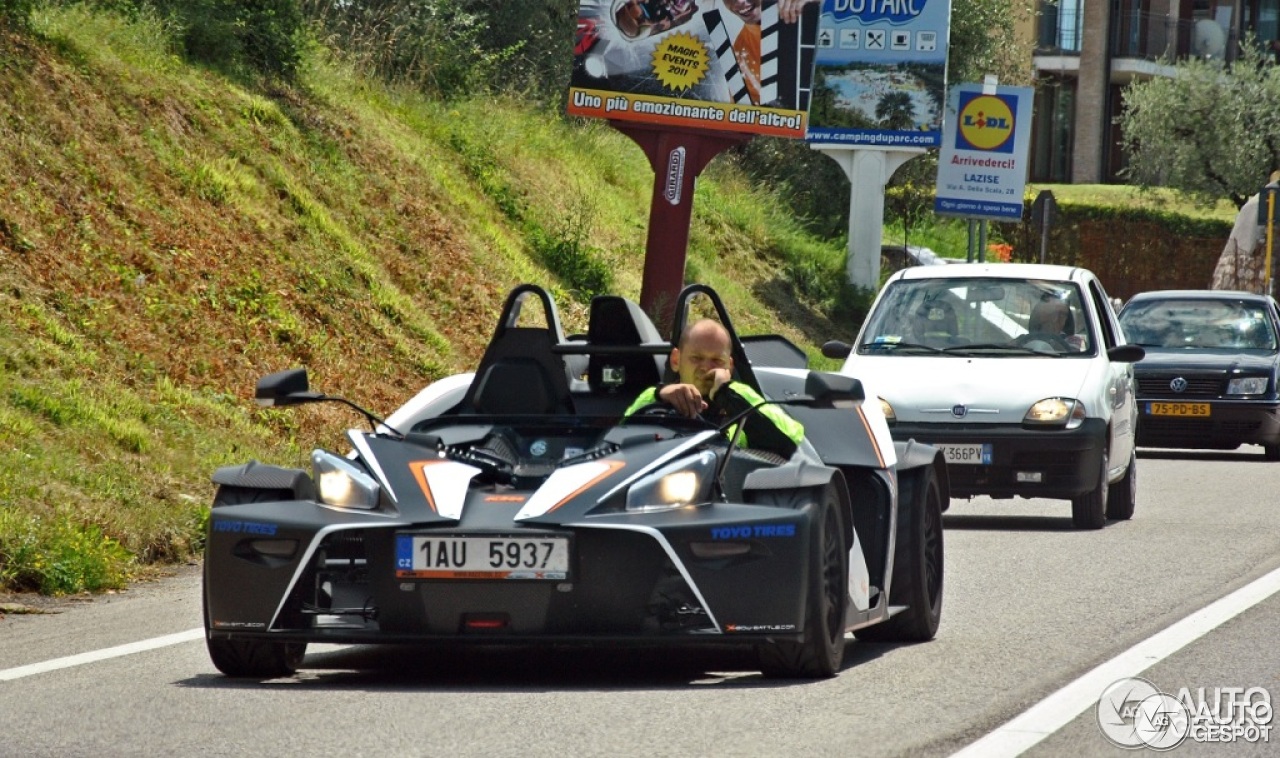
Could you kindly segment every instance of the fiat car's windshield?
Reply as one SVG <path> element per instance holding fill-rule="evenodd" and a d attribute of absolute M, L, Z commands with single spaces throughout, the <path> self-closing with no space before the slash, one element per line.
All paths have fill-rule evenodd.
<path fill-rule="evenodd" d="M 1095 353 L 1088 313 L 1076 285 L 1068 282 L 998 278 L 943 278 L 935 279 L 901 279 L 890 284 L 869 318 L 857 348 L 859 354 L 892 353 L 902 355 L 989 355 L 1066 357 L 1088 355 Z"/>

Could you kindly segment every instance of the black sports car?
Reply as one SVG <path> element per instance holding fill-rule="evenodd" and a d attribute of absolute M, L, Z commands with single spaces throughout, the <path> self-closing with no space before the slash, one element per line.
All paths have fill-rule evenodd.
<path fill-rule="evenodd" d="M 550 294 L 527 283 L 511 292 L 477 372 L 436 381 L 384 421 L 344 400 L 312 392 L 302 368 L 267 375 L 256 387 L 259 403 L 278 406 L 337 399 L 362 411 L 373 430 L 350 430 L 351 452 L 313 451 L 311 472 L 254 462 L 218 469 L 204 562 L 204 609 L 208 651 L 216 668 L 229 676 L 259 678 L 289 674 L 300 665 L 307 643 L 754 645 L 762 671 L 773 676 L 824 677 L 839 669 L 848 630 L 861 640 L 918 641 L 932 639 L 940 623 L 943 583 L 942 510 L 949 499 L 945 464 L 932 446 L 892 442 L 882 417 L 864 411 L 859 381 L 834 374 L 752 365 L 749 355 L 794 358 L 799 351 L 783 338 L 739 340 L 715 291 L 697 284 L 684 289 L 675 304 L 673 334 L 679 335 L 693 306 L 709 304 L 732 337 L 735 375 L 804 424 L 805 440 L 790 459 L 740 446 L 721 428 L 679 417 L 656 405 L 623 419 L 624 410 L 642 389 L 672 377 L 665 359 L 671 348 L 636 303 L 613 295 L 593 299 L 587 335 L 565 338 Z"/>
<path fill-rule="evenodd" d="M 1141 412 L 1137 437 L 1139 446 L 1192 449 L 1234 449 L 1243 444 L 1262 445 L 1267 460 L 1280 461 L 1280 397 L 1277 393 L 1277 378 L 1280 374 L 1280 313 L 1273 297 L 1245 292 L 1210 290 L 1169 290 L 1140 293 L 1129 300 L 1118 315 L 1129 341 L 1145 346 L 1146 357 L 1134 366 Z"/>

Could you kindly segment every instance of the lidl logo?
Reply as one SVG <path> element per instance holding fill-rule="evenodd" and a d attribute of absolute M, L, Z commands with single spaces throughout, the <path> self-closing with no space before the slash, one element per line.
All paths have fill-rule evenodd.
<path fill-rule="evenodd" d="M 988 95 L 980 93 L 961 93 L 960 95 L 957 129 L 957 149 L 1004 153 L 1012 153 L 1014 145 L 1014 116 L 1017 104 L 1017 95 Z"/>

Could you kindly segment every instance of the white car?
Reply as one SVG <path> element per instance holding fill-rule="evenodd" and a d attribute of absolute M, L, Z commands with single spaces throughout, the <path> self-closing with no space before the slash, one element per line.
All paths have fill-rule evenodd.
<path fill-rule="evenodd" d="M 846 359 L 841 372 L 861 380 L 869 396 L 878 395 L 894 440 L 912 439 L 939 447 L 945 453 L 952 497 L 986 496 L 1069 499 L 1076 528 L 1100 529 L 1108 519 L 1131 519 L 1136 499 L 1135 437 L 1138 418 L 1133 364 L 1145 357 L 1142 347 L 1127 344 L 1109 298 L 1095 274 L 1078 267 L 1035 264 L 975 263 L 904 268 L 891 277 L 876 298 L 854 345 L 828 341 L 822 351 L 829 357 Z"/>

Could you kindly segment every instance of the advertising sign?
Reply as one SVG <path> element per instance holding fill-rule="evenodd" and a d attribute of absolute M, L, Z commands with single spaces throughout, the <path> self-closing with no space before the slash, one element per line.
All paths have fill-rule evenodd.
<path fill-rule="evenodd" d="M 975 84 L 964 84 L 952 89 L 948 103 L 943 142 L 939 157 L 935 209 L 938 214 L 993 220 L 1020 220 L 1022 215 L 1031 126 L 1033 89 L 1028 87 L 985 87 Z"/>
<path fill-rule="evenodd" d="M 837 144 L 894 147 L 937 147 L 941 142 L 951 2 L 947 0 L 823 0 L 807 140 L 815 144 Z"/>
<path fill-rule="evenodd" d="M 818 23 L 818 0 L 581 0 L 567 110 L 568 114 L 660 125 L 798 138 L 805 136 Z"/>

